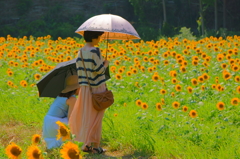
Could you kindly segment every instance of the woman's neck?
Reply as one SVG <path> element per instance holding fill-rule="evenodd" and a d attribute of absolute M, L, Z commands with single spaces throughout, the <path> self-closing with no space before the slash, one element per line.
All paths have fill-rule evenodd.
<path fill-rule="evenodd" d="M 94 46 L 93 42 L 87 42 L 85 46 L 88 47 L 94 47 Z"/>

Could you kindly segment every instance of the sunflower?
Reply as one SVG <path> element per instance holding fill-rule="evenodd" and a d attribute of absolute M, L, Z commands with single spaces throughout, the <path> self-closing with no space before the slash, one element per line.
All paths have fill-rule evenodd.
<path fill-rule="evenodd" d="M 231 49 L 230 48 L 227 52 L 229 53 L 227 54 L 231 54 L 229 55 L 233 54 L 233 50 Z"/>
<path fill-rule="evenodd" d="M 230 60 L 231 58 L 231 54 L 227 54 L 226 57 L 226 59 Z"/>
<path fill-rule="evenodd" d="M 14 65 L 16 67 L 20 64 L 17 62 L 15 62 Z"/>
<path fill-rule="evenodd" d="M 7 84 L 9 86 L 13 86 L 14 83 L 12 81 L 8 81 Z"/>
<path fill-rule="evenodd" d="M 118 71 L 119 74 L 120 72 L 120 74 L 124 72 L 124 69 L 120 68 Z"/>
<path fill-rule="evenodd" d="M 181 58 L 177 59 L 177 63 L 180 64 L 184 63 L 183 62 L 183 60 L 184 59 Z"/>
<path fill-rule="evenodd" d="M 113 63 L 117 66 L 121 65 L 119 64 L 121 63 L 117 60 Z"/>
<path fill-rule="evenodd" d="M 111 72 L 115 73 L 116 69 L 116 67 L 115 66 L 111 66 L 110 68 Z"/>
<path fill-rule="evenodd" d="M 41 76 L 40 74 L 35 74 L 34 77 L 36 80 L 39 80 Z"/>
<path fill-rule="evenodd" d="M 224 59 L 224 55 L 222 54 L 218 54 L 217 57 L 217 61 L 222 61 Z"/>
<path fill-rule="evenodd" d="M 237 72 L 239 70 L 239 66 L 235 64 L 234 63 L 231 67 L 232 71 Z"/>
<path fill-rule="evenodd" d="M 187 106 L 183 106 L 182 110 L 183 112 L 187 112 L 188 111 L 188 107 Z"/>
<path fill-rule="evenodd" d="M 231 65 L 235 63 L 235 59 L 230 59 L 229 61 L 229 65 L 230 63 Z"/>
<path fill-rule="evenodd" d="M 186 73 L 187 72 L 186 67 L 182 66 L 181 65 L 180 70 L 182 73 Z"/>
<path fill-rule="evenodd" d="M 239 86 L 236 88 L 236 91 L 239 95 L 240 93 L 240 86 Z"/>
<path fill-rule="evenodd" d="M 136 87 L 140 88 L 139 83 L 140 82 L 135 82 L 134 86 L 135 84 L 135 88 Z"/>
<path fill-rule="evenodd" d="M 179 92 L 182 90 L 182 86 L 178 84 L 176 85 L 175 86 L 175 90 Z"/>
<path fill-rule="evenodd" d="M 58 141 L 62 136 L 62 138 L 63 142 L 64 141 L 68 139 L 70 139 L 70 131 L 65 125 L 65 124 L 59 121 L 56 122 L 56 123 L 59 127 L 57 137 L 56 135 Z"/>
<path fill-rule="evenodd" d="M 182 52 L 184 53 L 182 54 L 188 55 L 189 53 L 190 52 L 186 49 L 185 48 Z"/>
<path fill-rule="evenodd" d="M 240 82 L 240 77 L 239 76 L 235 76 L 235 79 L 234 77 L 235 82 Z"/>
<path fill-rule="evenodd" d="M 226 72 L 223 73 L 223 77 L 225 80 L 229 80 L 231 78 L 231 74 L 230 73 L 226 71 Z"/>
<path fill-rule="evenodd" d="M 156 103 L 156 108 L 159 112 L 160 111 L 162 110 L 162 106 L 161 103 Z"/>
<path fill-rule="evenodd" d="M 203 91 L 205 90 L 205 86 L 203 84 L 201 87 L 202 92 Z"/>
<path fill-rule="evenodd" d="M 174 85 L 175 84 L 178 82 L 176 78 L 172 78 L 171 81 Z"/>
<path fill-rule="evenodd" d="M 232 98 L 231 100 L 231 104 L 235 106 L 237 106 L 239 104 L 240 100 L 239 99 L 235 97 L 236 98 Z"/>
<path fill-rule="evenodd" d="M 180 107 L 180 103 L 176 101 L 175 100 L 172 104 L 172 106 L 174 109 L 178 109 Z"/>
<path fill-rule="evenodd" d="M 115 77 L 117 80 L 121 80 L 122 79 L 122 75 L 120 74 L 116 74 Z"/>
<path fill-rule="evenodd" d="M 123 103 L 125 104 L 122 106 L 126 107 L 127 105 L 127 103 Z"/>
<path fill-rule="evenodd" d="M 41 142 L 41 136 L 38 134 L 36 134 L 32 136 L 32 144 L 37 144 Z"/>
<path fill-rule="evenodd" d="M 173 92 L 171 92 L 171 97 L 174 97 L 175 95 L 175 93 Z"/>
<path fill-rule="evenodd" d="M 141 108 L 145 110 L 149 108 L 148 107 L 147 103 L 142 103 L 141 106 Z"/>
<path fill-rule="evenodd" d="M 27 153 L 28 159 L 43 159 L 43 157 L 41 153 L 41 151 L 36 145 L 32 145 L 28 147 Z"/>
<path fill-rule="evenodd" d="M 152 80 L 155 82 L 159 80 L 160 79 L 159 75 L 155 74 L 152 76 Z"/>
<path fill-rule="evenodd" d="M 187 61 L 183 61 L 182 66 L 187 66 L 188 64 L 188 62 Z"/>
<path fill-rule="evenodd" d="M 164 105 L 165 103 L 165 102 L 164 98 L 161 98 L 161 104 Z"/>
<path fill-rule="evenodd" d="M 153 68 L 151 67 L 149 67 L 148 70 L 148 72 L 151 72 L 149 73 L 153 72 Z"/>
<path fill-rule="evenodd" d="M 187 87 L 188 93 L 192 93 L 193 92 L 193 88 L 189 86 Z"/>
<path fill-rule="evenodd" d="M 80 153 L 80 151 L 78 145 L 75 144 L 71 142 L 66 142 L 68 143 L 65 143 L 60 151 L 61 157 L 65 159 L 82 159 L 82 157 Z"/>
<path fill-rule="evenodd" d="M 126 74 L 127 76 L 131 76 L 132 74 L 132 72 L 131 71 L 127 71 Z"/>
<path fill-rule="evenodd" d="M 222 102 L 218 102 L 216 105 L 217 109 L 221 111 L 222 110 L 224 110 L 225 104 Z"/>
<path fill-rule="evenodd" d="M 211 77 L 206 73 L 204 73 L 202 76 L 204 80 L 207 80 Z"/>
<path fill-rule="evenodd" d="M 197 117 L 198 115 L 196 111 L 195 110 L 191 110 L 189 113 L 189 116 L 193 118 Z"/>
<path fill-rule="evenodd" d="M 135 102 L 137 106 L 141 106 L 142 102 L 139 98 L 136 102 Z"/>
<path fill-rule="evenodd" d="M 148 59 L 149 61 L 149 62 L 153 63 L 155 59 L 153 58 L 155 57 L 152 57 Z"/>
<path fill-rule="evenodd" d="M 193 60 L 192 63 L 192 65 L 197 66 L 198 65 L 198 61 L 197 60 Z"/>
<path fill-rule="evenodd" d="M 165 60 L 163 61 L 165 66 L 169 64 L 169 61 L 167 60 Z"/>
<path fill-rule="evenodd" d="M 22 87 L 26 87 L 28 85 L 27 81 L 23 80 L 20 82 L 20 84 Z"/>
<path fill-rule="evenodd" d="M 19 159 L 22 152 L 22 149 L 17 145 L 13 142 L 11 143 L 6 147 L 5 151 L 8 157 L 8 158 L 13 159 Z"/>
<path fill-rule="evenodd" d="M 168 53 L 169 52 L 164 52 L 162 55 L 163 58 L 167 58 L 169 56 Z"/>
<path fill-rule="evenodd" d="M 8 76 L 12 76 L 13 74 L 13 72 L 11 71 L 7 71 Z"/>
<path fill-rule="evenodd" d="M 223 90 L 222 89 L 222 88 L 221 84 L 216 84 L 215 88 L 219 91 Z"/>
<path fill-rule="evenodd" d="M 159 60 L 155 60 L 154 63 L 154 65 L 159 65 L 160 63 L 160 61 Z"/>
<path fill-rule="evenodd" d="M 197 79 L 193 78 L 192 80 L 191 78 L 191 82 L 195 87 L 198 83 Z"/>
<path fill-rule="evenodd" d="M 143 59 L 144 62 L 148 62 L 148 57 L 144 56 Z"/>
<path fill-rule="evenodd" d="M 164 89 L 161 89 L 160 92 L 160 94 L 164 95 L 165 94 L 168 92 Z"/>
<path fill-rule="evenodd" d="M 137 69 L 133 68 L 132 71 L 133 74 L 137 74 L 138 70 L 137 72 Z"/>
<path fill-rule="evenodd" d="M 169 73 L 171 77 L 176 77 L 177 76 L 177 72 L 174 70 L 172 71 L 169 72 Z"/>
<path fill-rule="evenodd" d="M 114 117 L 117 117 L 119 115 L 116 113 L 114 113 Z"/>
<path fill-rule="evenodd" d="M 198 82 L 203 83 L 204 81 L 204 77 L 203 76 L 199 76 L 198 78 Z"/>

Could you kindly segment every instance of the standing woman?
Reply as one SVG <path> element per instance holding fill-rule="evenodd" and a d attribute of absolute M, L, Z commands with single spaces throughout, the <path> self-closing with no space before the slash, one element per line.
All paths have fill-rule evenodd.
<path fill-rule="evenodd" d="M 93 93 L 98 93 L 106 91 L 106 87 L 105 71 L 106 67 L 108 67 L 109 61 L 103 59 L 99 48 L 94 46 L 98 44 L 100 40 L 100 36 L 104 33 L 103 32 L 93 31 L 85 31 L 83 36 L 86 42 L 86 44 L 80 49 L 76 63 L 78 76 L 78 81 L 80 86 L 80 90 L 78 96 L 74 109 L 69 120 L 69 125 L 72 133 L 76 135 L 76 140 L 84 143 L 82 150 L 86 152 L 101 153 L 104 151 L 100 146 L 100 143 L 102 131 L 102 121 L 104 114 L 105 110 L 99 111 L 95 110 L 92 104 L 92 96 L 84 68 L 85 65 L 88 77 Z M 84 65 L 81 57 L 81 52 L 84 61 Z"/>

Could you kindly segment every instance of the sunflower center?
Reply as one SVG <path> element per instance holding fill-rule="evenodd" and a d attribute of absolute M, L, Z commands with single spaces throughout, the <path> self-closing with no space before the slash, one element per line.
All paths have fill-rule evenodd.
<path fill-rule="evenodd" d="M 39 137 L 36 137 L 34 141 L 35 143 L 39 143 L 40 139 Z"/>
<path fill-rule="evenodd" d="M 219 104 L 219 108 L 224 108 L 224 105 L 223 104 Z"/>
<path fill-rule="evenodd" d="M 237 104 L 239 102 L 237 100 L 233 100 L 233 104 Z"/>
<path fill-rule="evenodd" d="M 67 131 L 64 127 L 61 127 L 60 130 L 61 135 L 63 136 L 67 136 L 68 132 Z"/>
<path fill-rule="evenodd" d="M 34 150 L 32 154 L 34 158 L 35 159 L 39 159 L 40 158 L 40 154 L 38 150 Z"/>
<path fill-rule="evenodd" d="M 11 154 L 15 156 L 19 156 L 21 153 L 21 151 L 18 147 L 14 146 L 13 148 L 12 146 L 11 153 Z"/>
<path fill-rule="evenodd" d="M 72 148 L 68 150 L 68 154 L 69 158 L 74 159 L 79 159 L 79 154 L 76 153 L 78 152 L 74 151 L 76 150 Z"/>

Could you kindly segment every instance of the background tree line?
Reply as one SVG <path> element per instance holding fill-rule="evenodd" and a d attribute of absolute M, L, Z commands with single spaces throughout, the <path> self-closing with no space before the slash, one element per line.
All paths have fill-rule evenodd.
<path fill-rule="evenodd" d="M 14 8 L 15 18 L 10 17 L 6 14 L 7 2 L 0 1 L 1 16 L 0 21 L 0 36 L 5 36 L 9 34 L 15 37 L 30 36 L 28 35 L 39 36 L 51 35 L 55 39 L 58 37 L 70 37 L 78 36 L 74 32 L 85 20 L 95 15 L 107 13 L 119 15 L 131 22 L 143 40 L 156 40 L 161 37 L 171 37 L 178 34 L 182 27 L 190 28 L 187 32 L 197 37 L 208 36 L 217 36 L 240 35 L 240 0 L 158 0 L 123 0 L 119 1 L 111 0 L 103 0 L 98 5 L 97 1 L 92 0 L 87 2 L 79 0 L 67 1 L 69 0 L 44 0 L 37 2 L 39 0 L 11 0 L 15 2 Z M 36 12 L 36 8 L 42 8 L 43 11 L 39 13 L 37 18 L 33 16 Z"/>

